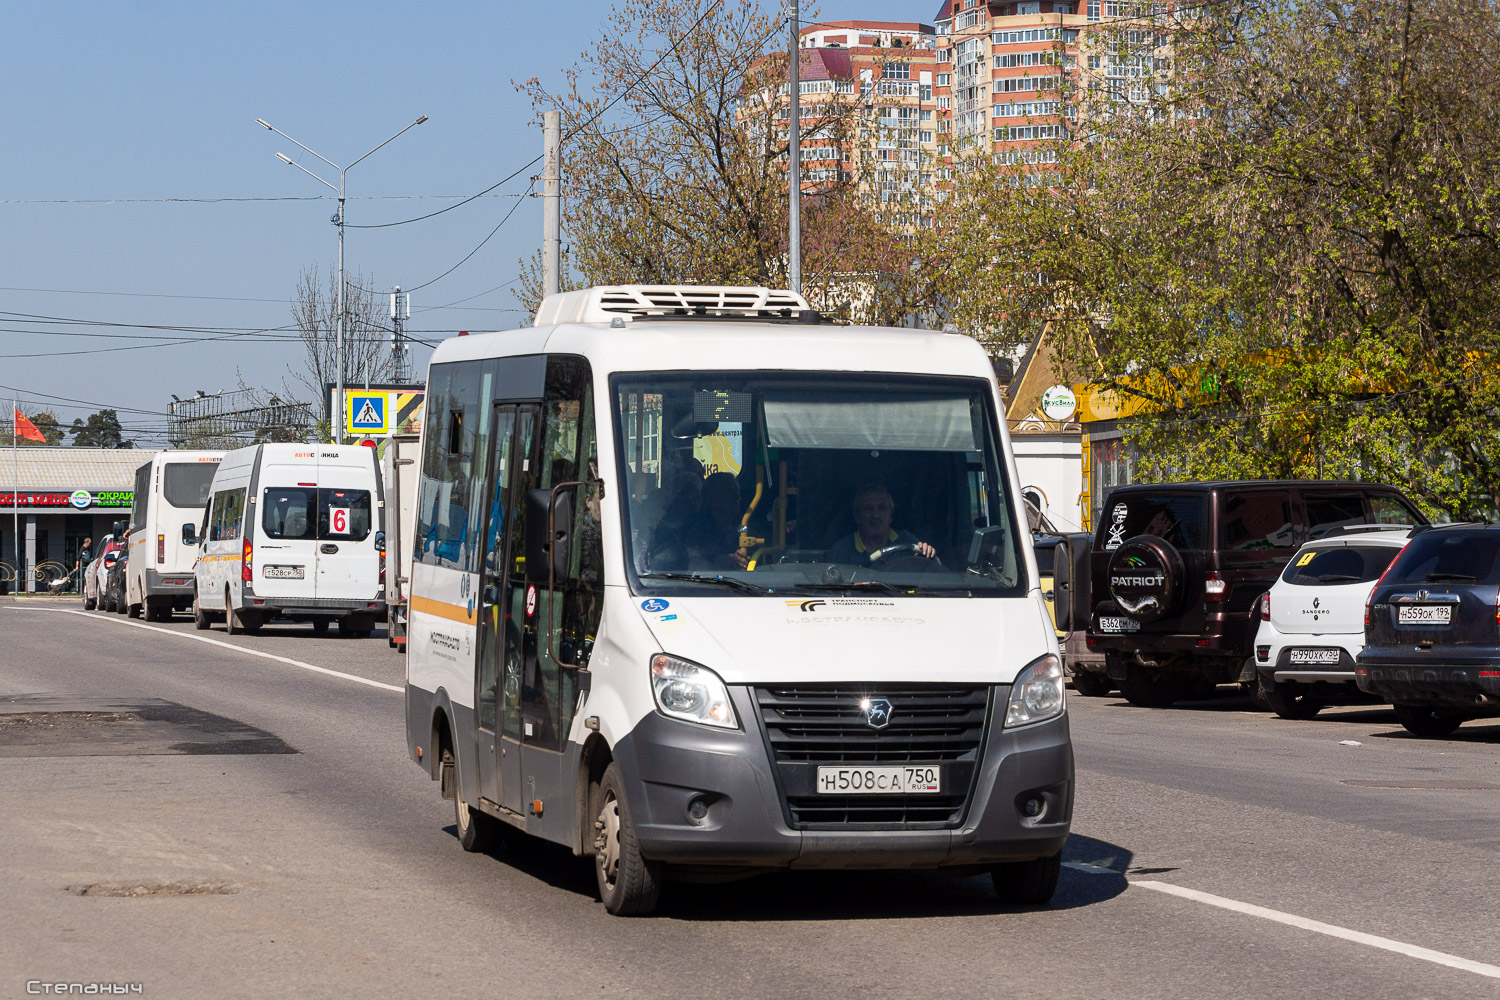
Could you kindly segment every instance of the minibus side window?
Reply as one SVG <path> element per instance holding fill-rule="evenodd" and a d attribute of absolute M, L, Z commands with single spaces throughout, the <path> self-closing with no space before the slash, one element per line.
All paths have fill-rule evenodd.
<path fill-rule="evenodd" d="M 219 537 L 224 540 L 240 538 L 242 533 L 242 523 L 246 490 L 236 490 L 224 494 L 223 525 Z"/>
<path fill-rule="evenodd" d="M 146 525 L 146 510 L 151 482 L 152 465 L 149 462 L 136 471 L 134 493 L 130 527 L 132 531 L 142 530 Z"/>
<path fill-rule="evenodd" d="M 429 384 L 427 412 L 434 415 L 424 447 L 422 479 L 417 528 L 417 557 L 426 564 L 470 571 L 478 569 L 479 519 L 483 514 L 484 464 L 491 419 L 488 410 L 492 363 L 483 361 L 448 364 L 434 367 Z"/>

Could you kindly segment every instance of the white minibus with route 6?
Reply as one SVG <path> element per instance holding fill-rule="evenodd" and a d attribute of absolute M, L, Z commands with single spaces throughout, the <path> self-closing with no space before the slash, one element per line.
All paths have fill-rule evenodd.
<path fill-rule="evenodd" d="M 227 632 L 254 631 L 273 617 L 311 623 L 322 633 L 336 620 L 341 634 L 365 638 L 383 615 L 385 571 L 382 486 L 374 448 L 331 444 L 267 443 L 229 452 L 218 466 L 201 532 L 201 553 L 195 570 L 194 615 L 196 627 L 206 630 L 213 620 L 225 620 Z"/>
<path fill-rule="evenodd" d="M 174 611 L 185 611 L 191 606 L 197 545 L 196 530 L 208 501 L 211 482 L 225 452 L 221 450 L 180 450 L 155 453 L 136 470 L 125 585 L 128 615 L 154 621 L 168 621 Z"/>
<path fill-rule="evenodd" d="M 799 295 L 759 288 L 618 285 L 547 297 L 532 328 L 444 340 L 429 366 L 411 580 L 406 695 L 408 751 L 453 802 L 462 847 L 480 851 L 504 836 L 533 835 L 593 858 L 601 898 L 612 914 L 649 913 L 665 878 L 716 879 L 780 868 L 880 868 L 988 872 L 1003 902 L 1044 904 L 1053 894 L 1073 808 L 1073 760 L 1056 635 L 1042 597 L 992 363 L 974 339 L 950 333 L 824 325 Z M 1072 613 L 1059 593 L 1059 621 Z"/>

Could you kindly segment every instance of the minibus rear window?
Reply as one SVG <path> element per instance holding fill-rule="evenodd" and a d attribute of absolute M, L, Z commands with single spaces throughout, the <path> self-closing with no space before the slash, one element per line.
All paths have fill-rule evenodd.
<path fill-rule="evenodd" d="M 164 466 L 163 479 L 163 495 L 168 504 L 177 508 L 205 508 L 211 495 L 211 485 L 219 463 L 205 462 L 200 463 L 171 463 Z"/>
<path fill-rule="evenodd" d="M 301 487 L 266 488 L 263 494 L 262 509 L 262 528 L 268 538 L 295 540 L 361 541 L 369 536 L 371 525 L 370 491 Z"/>

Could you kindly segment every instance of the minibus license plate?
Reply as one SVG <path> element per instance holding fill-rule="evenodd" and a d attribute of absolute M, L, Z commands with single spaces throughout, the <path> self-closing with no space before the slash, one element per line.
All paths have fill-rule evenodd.
<path fill-rule="evenodd" d="M 935 793 L 941 792 L 941 769 L 937 766 L 893 766 L 853 767 L 819 766 L 817 770 L 817 792 L 824 794 L 892 794 Z"/>
<path fill-rule="evenodd" d="M 1338 664 L 1340 657 L 1340 650 L 1331 648 L 1302 648 L 1291 650 L 1289 659 L 1292 664 Z"/>
<path fill-rule="evenodd" d="M 1398 623 L 1413 623 L 1446 624 L 1450 623 L 1452 609 L 1451 605 L 1419 605 L 1417 606 L 1401 606 L 1398 610 Z"/>
<path fill-rule="evenodd" d="M 1108 617 L 1102 616 L 1098 619 L 1100 632 L 1123 633 L 1138 632 L 1141 624 L 1135 619 L 1126 617 Z"/>
<path fill-rule="evenodd" d="M 305 579 L 305 566 L 287 566 L 269 565 L 264 568 L 264 577 L 268 579 Z"/>

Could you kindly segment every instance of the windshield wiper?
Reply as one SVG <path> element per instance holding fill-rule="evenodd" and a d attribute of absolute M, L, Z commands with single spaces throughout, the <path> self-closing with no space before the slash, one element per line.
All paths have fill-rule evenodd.
<path fill-rule="evenodd" d="M 1473 575 L 1457 573 L 1443 572 L 1433 572 L 1425 575 L 1424 579 L 1428 582 L 1462 582 L 1473 583 L 1477 582 L 1477 577 Z"/>
<path fill-rule="evenodd" d="M 690 573 L 668 572 L 649 572 L 640 574 L 640 579 L 660 579 L 726 586 L 748 593 L 761 594 L 773 593 L 773 589 L 765 588 L 737 578 L 720 576 L 710 577 Z"/>
<path fill-rule="evenodd" d="M 1360 582 L 1361 578 L 1359 575 L 1337 574 L 1327 574 L 1316 577 L 1319 583 L 1342 582 Z"/>

